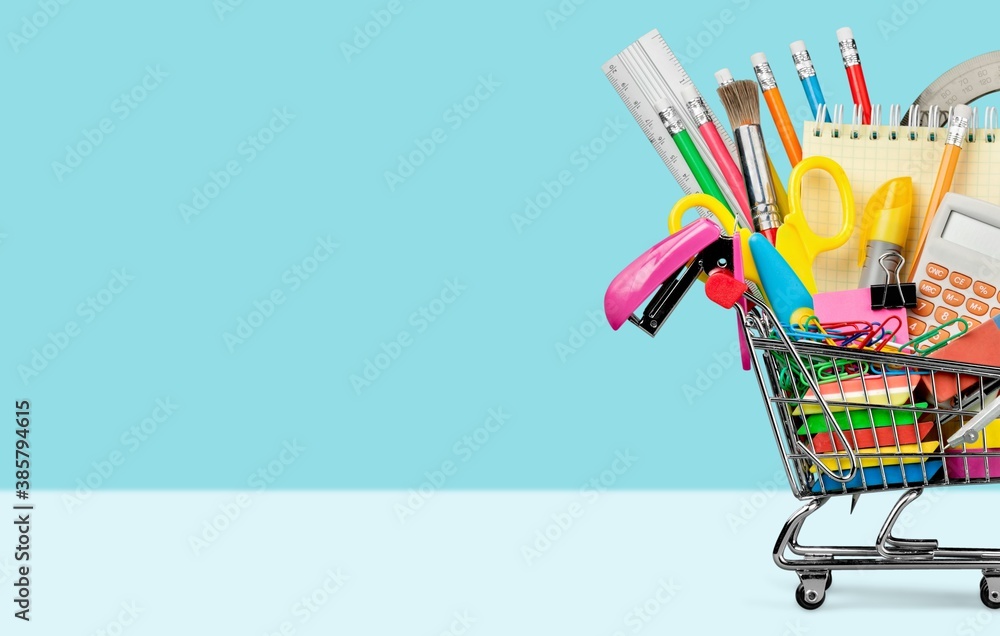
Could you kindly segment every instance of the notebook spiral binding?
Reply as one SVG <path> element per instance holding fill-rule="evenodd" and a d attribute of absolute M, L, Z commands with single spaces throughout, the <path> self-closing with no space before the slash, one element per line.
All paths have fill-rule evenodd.
<path fill-rule="evenodd" d="M 827 104 L 820 104 L 813 122 L 812 135 L 818 137 L 826 134 L 834 138 L 846 137 L 852 139 L 879 139 L 882 125 L 882 105 L 873 105 L 870 125 L 861 124 L 861 105 L 853 105 L 851 121 L 845 125 L 844 118 L 844 106 L 840 104 L 829 107 L 832 123 L 824 122 L 827 111 Z M 953 114 L 950 108 L 947 123 L 941 127 L 901 125 L 902 111 L 899 104 L 892 104 L 889 109 L 888 123 L 889 133 L 881 136 L 894 141 L 905 139 L 912 141 L 924 140 L 934 142 L 945 135 Z M 973 116 L 970 120 L 968 130 L 968 142 L 973 143 L 980 141 L 987 143 L 995 143 L 1000 133 L 997 107 L 989 106 L 983 112 L 983 127 L 977 127 L 979 112 L 977 107 L 973 107 Z M 920 121 L 921 107 L 915 104 L 908 108 L 908 121 Z M 938 106 L 930 106 L 927 121 L 938 121 L 940 113 Z"/>

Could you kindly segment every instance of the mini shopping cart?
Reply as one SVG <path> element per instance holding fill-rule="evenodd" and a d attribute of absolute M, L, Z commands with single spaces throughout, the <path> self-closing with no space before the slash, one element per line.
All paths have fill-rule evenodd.
<path fill-rule="evenodd" d="M 929 487 L 1000 482 L 1000 443 L 992 447 L 985 432 L 975 441 L 946 449 L 947 438 L 990 402 L 1000 389 L 1000 368 L 978 366 L 900 353 L 889 353 L 793 339 L 779 324 L 774 313 L 741 283 L 739 256 L 734 264 L 733 240 L 710 221 L 700 219 L 650 249 L 616 277 L 605 296 L 605 312 L 614 330 L 629 321 L 654 337 L 679 301 L 701 275 L 711 299 L 737 311 L 744 365 L 757 379 L 792 493 L 805 504 L 792 514 L 781 530 L 773 551 L 774 562 L 782 569 L 794 571 L 801 581 L 794 596 L 801 607 L 814 610 L 823 604 L 835 570 L 922 569 L 981 569 L 980 599 L 988 608 L 1000 608 L 1000 549 L 940 547 L 937 540 L 896 538 L 891 531 L 904 510 Z M 856 499 L 864 493 L 902 491 L 871 546 L 807 546 L 798 542 L 805 520 L 832 497 L 850 495 Z M 933 397 L 953 387 L 954 399 L 934 401 Z M 651 295 L 641 316 L 634 314 Z M 931 396 L 931 402 L 917 401 L 920 395 Z"/>

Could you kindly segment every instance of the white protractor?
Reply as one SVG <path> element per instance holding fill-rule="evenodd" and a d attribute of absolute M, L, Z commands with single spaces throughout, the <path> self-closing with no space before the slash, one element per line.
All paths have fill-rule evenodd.
<path fill-rule="evenodd" d="M 677 58 L 655 28 L 601 66 L 607 78 L 685 194 L 701 192 L 697 182 L 660 119 L 657 104 L 666 99 L 681 117 L 692 139 L 733 210 L 737 209 L 738 205 L 732 192 L 711 156 L 710 152 L 697 130 L 697 126 L 681 99 L 682 88 L 694 85 Z M 736 146 L 710 107 L 709 113 L 729 152 L 736 159 Z M 707 211 L 699 209 L 701 216 L 711 216 Z"/>

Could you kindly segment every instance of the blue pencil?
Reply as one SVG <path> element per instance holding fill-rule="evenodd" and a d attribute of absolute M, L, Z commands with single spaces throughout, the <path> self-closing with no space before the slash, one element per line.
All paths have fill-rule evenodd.
<path fill-rule="evenodd" d="M 803 40 L 799 40 L 790 44 L 790 48 L 793 60 L 814 117 L 816 117 L 820 104 L 825 104 L 826 102 L 816 75 L 815 68 Z M 826 122 L 832 121 L 828 108 L 825 117 Z"/>

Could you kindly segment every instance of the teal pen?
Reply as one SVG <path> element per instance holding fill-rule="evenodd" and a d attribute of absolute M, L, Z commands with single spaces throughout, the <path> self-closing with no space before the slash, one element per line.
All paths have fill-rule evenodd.
<path fill-rule="evenodd" d="M 790 44 L 792 58 L 814 117 L 816 117 L 820 106 L 826 102 L 816 75 L 815 68 L 803 40 L 799 40 Z M 831 122 L 830 111 L 826 109 L 825 122 Z"/>

